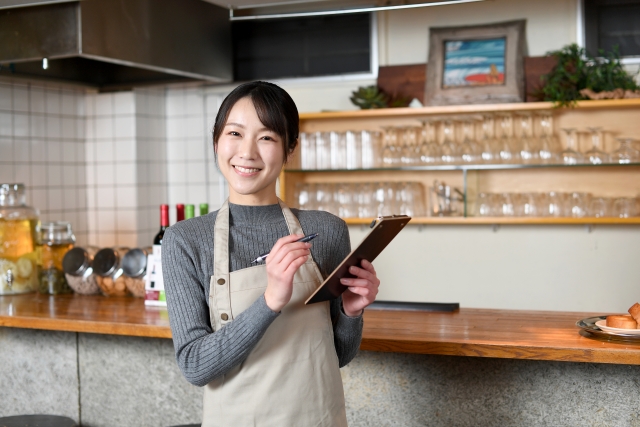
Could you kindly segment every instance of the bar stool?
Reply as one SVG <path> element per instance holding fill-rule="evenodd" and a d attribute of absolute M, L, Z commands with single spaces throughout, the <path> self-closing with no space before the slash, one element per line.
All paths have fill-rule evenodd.
<path fill-rule="evenodd" d="M 64 416 L 44 415 L 19 415 L 0 418 L 0 427 L 79 427 L 77 423 L 72 419 Z"/>

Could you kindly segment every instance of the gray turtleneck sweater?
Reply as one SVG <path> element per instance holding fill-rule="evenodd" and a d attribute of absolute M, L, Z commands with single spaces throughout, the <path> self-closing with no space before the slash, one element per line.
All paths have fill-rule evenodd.
<path fill-rule="evenodd" d="M 214 331 L 210 323 L 208 302 L 210 278 L 214 273 L 214 228 L 217 211 L 203 216 L 179 222 L 166 231 L 163 239 L 162 258 L 164 280 L 169 316 L 177 362 L 186 379 L 194 385 L 203 386 L 227 372 L 245 359 L 278 315 L 267 306 L 263 295 L 248 308 L 220 330 Z M 289 234 L 280 205 L 258 206 L 246 206 L 230 204 L 229 258 L 231 272 L 251 266 L 251 261 L 261 254 L 268 252 L 278 239 Z M 325 279 L 350 252 L 348 229 L 344 221 L 328 213 L 320 211 L 308 211 L 292 209 L 293 214 L 297 217 L 305 234 L 317 232 L 321 235 L 312 242 L 311 254 Z M 340 367 L 344 366 L 352 360 L 358 350 L 362 335 L 362 316 L 352 318 L 345 315 L 341 307 L 341 298 L 331 301 L 330 310 L 334 332 L 334 342 Z"/>

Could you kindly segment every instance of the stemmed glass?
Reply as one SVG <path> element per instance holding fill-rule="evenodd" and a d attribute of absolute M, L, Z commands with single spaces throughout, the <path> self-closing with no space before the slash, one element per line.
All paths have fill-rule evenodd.
<path fill-rule="evenodd" d="M 621 146 L 611 154 L 612 160 L 614 163 L 627 164 L 632 163 L 636 163 L 640 162 L 640 151 L 636 150 L 632 145 L 635 140 L 632 138 L 623 137 L 621 138 L 617 138 Z"/>
<path fill-rule="evenodd" d="M 441 160 L 441 155 L 440 148 L 437 142 L 435 122 L 426 120 L 427 121 L 422 121 L 423 128 L 422 128 L 420 144 L 420 162 L 427 164 L 438 164 Z"/>
<path fill-rule="evenodd" d="M 532 118 L 530 114 L 521 114 L 520 117 L 520 157 L 523 163 L 529 164 L 532 163 L 537 163 L 539 159 L 539 151 L 536 147 L 536 141 L 533 137 Z"/>
<path fill-rule="evenodd" d="M 564 164 L 570 165 L 574 165 L 584 163 L 584 155 L 577 150 L 577 146 L 576 133 L 574 128 L 562 128 L 566 135 L 566 142 L 567 148 L 561 152 L 561 157 Z"/>
<path fill-rule="evenodd" d="M 488 115 L 483 117 L 482 122 L 482 134 L 483 134 L 481 142 L 481 158 L 486 163 L 497 163 L 500 159 L 499 153 L 496 149 L 495 144 L 495 133 L 494 135 L 495 125 L 493 116 Z"/>
<path fill-rule="evenodd" d="M 453 122 L 450 120 L 446 120 L 442 122 L 443 141 L 441 149 L 441 158 L 443 163 L 448 164 L 456 164 L 461 162 L 461 155 L 460 148 L 455 142 Z"/>
<path fill-rule="evenodd" d="M 512 136 L 513 138 L 513 126 L 512 117 L 509 115 L 502 115 L 500 118 L 500 125 L 501 135 L 498 140 L 499 154 L 500 159 L 505 163 L 515 163 L 518 157 L 517 152 L 513 147 Z"/>
<path fill-rule="evenodd" d="M 398 146 L 398 130 L 394 127 L 389 126 L 383 127 L 384 137 L 384 141 L 382 154 L 382 158 L 383 164 L 387 167 L 391 167 L 395 166 L 400 162 L 400 158 Z"/>
<path fill-rule="evenodd" d="M 461 159 L 464 163 L 475 164 L 479 163 L 482 158 L 482 149 L 476 141 L 474 133 L 474 122 L 468 119 L 461 122 L 462 130 Z"/>
<path fill-rule="evenodd" d="M 413 126 L 409 126 L 398 129 L 402 137 L 402 146 L 400 151 L 401 157 L 401 163 L 407 165 L 412 165 L 418 163 L 419 159 L 419 153 L 418 138 L 421 129 Z"/>
<path fill-rule="evenodd" d="M 544 113 L 539 116 L 540 133 L 539 146 L 539 156 L 541 163 L 548 164 L 553 164 L 558 162 L 558 157 L 559 149 L 557 139 L 553 134 L 553 119 L 551 114 L 547 113 Z"/>
<path fill-rule="evenodd" d="M 602 131 L 600 127 L 588 127 L 589 131 L 591 132 L 591 136 L 592 148 L 585 153 L 586 159 L 592 164 L 605 164 L 610 162 L 610 157 L 607 153 L 600 149 L 602 142 Z"/>

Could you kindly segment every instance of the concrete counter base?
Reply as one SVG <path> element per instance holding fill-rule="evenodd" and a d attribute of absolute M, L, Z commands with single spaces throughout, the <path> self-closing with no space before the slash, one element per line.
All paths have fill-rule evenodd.
<path fill-rule="evenodd" d="M 350 427 L 408 426 L 463 427 L 494 426 L 601 426 L 640 427 L 640 366 L 462 357 L 368 352 L 360 352 L 351 364 L 342 369 Z M 145 338 L 8 328 L 0 328 L 0 383 L 2 387 L 0 416 L 42 413 L 68 416 L 89 427 L 160 427 L 200 422 L 202 389 L 191 385 L 184 380 L 175 362 L 172 342 L 167 339 Z"/>

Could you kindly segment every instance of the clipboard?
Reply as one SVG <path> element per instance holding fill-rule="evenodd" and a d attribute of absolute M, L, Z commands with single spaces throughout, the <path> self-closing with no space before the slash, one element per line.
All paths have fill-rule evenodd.
<path fill-rule="evenodd" d="M 398 234 L 411 219 L 411 217 L 404 215 L 394 215 L 386 217 L 380 217 L 373 221 L 371 225 L 372 229 L 359 245 L 350 253 L 305 302 L 305 304 L 311 304 L 334 299 L 341 295 L 348 287 L 340 283 L 340 278 L 352 278 L 357 277 L 347 272 L 351 266 L 360 266 L 361 260 L 365 259 L 372 262 Z"/>

